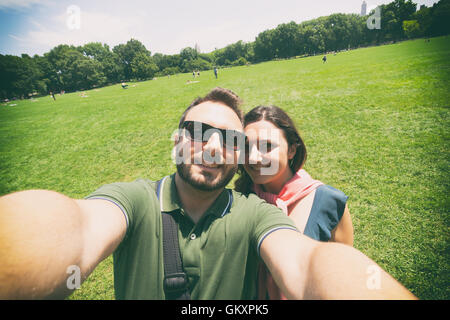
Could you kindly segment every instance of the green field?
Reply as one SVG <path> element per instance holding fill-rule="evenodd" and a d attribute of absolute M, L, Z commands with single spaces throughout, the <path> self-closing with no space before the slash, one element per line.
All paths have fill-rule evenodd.
<path fill-rule="evenodd" d="M 282 107 L 293 117 L 307 146 L 308 154 L 306 169 L 313 177 L 342 190 L 349 196 L 349 206 L 354 225 L 355 247 L 373 259 L 421 299 L 450 299 L 449 201 L 450 159 L 450 37 L 442 37 L 426 42 L 422 39 L 377 47 L 365 48 L 329 55 L 327 64 L 323 64 L 320 56 L 271 62 L 219 70 L 219 79 L 215 79 L 212 71 L 204 72 L 191 84 L 192 74 L 184 74 L 143 82 L 133 83 L 125 90 L 118 85 L 86 91 L 87 97 L 81 97 L 81 92 L 55 96 L 56 100 L 46 97 L 0 105 L 0 195 L 24 189 L 46 189 L 55 190 L 75 198 L 82 198 L 103 184 L 119 181 L 131 181 L 140 177 L 155 179 L 174 172 L 175 166 L 171 160 L 171 136 L 183 111 L 195 97 L 206 94 L 210 89 L 219 86 L 231 89 L 243 98 L 245 112 L 260 104 L 272 104 Z M 70 299 L 114 299 L 112 258 L 108 257 Z"/>

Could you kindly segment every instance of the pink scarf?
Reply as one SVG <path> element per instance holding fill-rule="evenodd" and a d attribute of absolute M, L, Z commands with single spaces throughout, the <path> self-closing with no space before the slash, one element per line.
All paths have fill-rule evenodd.
<path fill-rule="evenodd" d="M 303 169 L 300 169 L 283 187 L 278 195 L 263 191 L 260 185 L 254 185 L 253 187 L 256 194 L 261 198 L 267 201 L 267 202 L 275 205 L 281 209 L 288 215 L 290 214 L 288 210 L 289 206 L 304 198 L 313 191 L 319 186 L 324 184 L 321 181 L 312 179 L 310 175 Z"/>

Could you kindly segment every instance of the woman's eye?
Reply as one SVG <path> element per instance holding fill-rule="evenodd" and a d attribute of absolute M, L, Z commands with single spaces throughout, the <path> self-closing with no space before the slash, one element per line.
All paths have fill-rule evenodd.
<path fill-rule="evenodd" d="M 252 148 L 256 145 L 255 144 L 254 142 L 246 142 L 246 144 L 245 144 L 247 149 L 249 150 L 254 149 Z"/>
<path fill-rule="evenodd" d="M 259 145 L 259 146 L 258 150 L 262 153 L 266 153 L 271 151 L 273 147 L 273 144 L 271 142 L 265 141 L 261 141 Z"/>

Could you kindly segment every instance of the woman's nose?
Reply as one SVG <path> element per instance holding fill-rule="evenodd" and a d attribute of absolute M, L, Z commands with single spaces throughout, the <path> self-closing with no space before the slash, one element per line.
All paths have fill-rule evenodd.
<path fill-rule="evenodd" d="M 262 160 L 261 154 L 260 153 L 258 149 L 256 144 L 252 144 L 254 145 L 251 145 L 248 152 L 249 152 L 248 158 L 249 162 L 249 164 L 260 164 Z"/>

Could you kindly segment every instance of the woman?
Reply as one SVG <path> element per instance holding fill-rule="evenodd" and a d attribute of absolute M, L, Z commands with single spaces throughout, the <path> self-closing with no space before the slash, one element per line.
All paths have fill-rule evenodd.
<path fill-rule="evenodd" d="M 302 168 L 306 160 L 306 148 L 293 122 L 283 110 L 275 106 L 259 106 L 247 113 L 244 119 L 245 132 L 248 138 L 246 153 L 246 163 L 239 168 L 240 176 L 235 183 L 236 190 L 245 194 L 254 193 L 268 202 L 278 206 L 293 219 L 299 231 L 312 238 L 321 241 L 334 241 L 353 246 L 353 227 L 349 211 L 346 203 L 348 197 L 342 192 L 317 180 L 312 179 L 308 173 Z M 284 299 L 266 268 L 263 265 L 260 269 L 259 298 Z"/>

